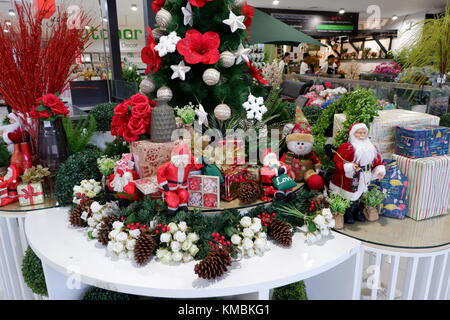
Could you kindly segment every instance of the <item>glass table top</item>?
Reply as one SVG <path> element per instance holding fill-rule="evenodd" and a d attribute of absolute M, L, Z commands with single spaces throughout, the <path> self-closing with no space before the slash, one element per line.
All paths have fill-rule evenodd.
<path fill-rule="evenodd" d="M 352 225 L 345 224 L 343 229 L 334 231 L 357 239 L 367 243 L 396 248 L 404 248 L 423 249 L 432 248 L 450 245 L 450 214 L 431 218 L 426 220 L 416 221 L 408 217 L 406 217 L 402 220 L 380 216 L 379 220 L 372 222 L 357 222 Z"/>
<path fill-rule="evenodd" d="M 36 210 L 40 210 L 57 207 L 59 206 L 57 203 L 56 199 L 46 198 L 45 197 L 44 202 L 45 203 L 27 206 L 20 206 L 18 201 L 14 203 L 1 207 L 0 208 L 0 216 L 17 216 L 24 215 L 28 212 L 34 211 Z"/>

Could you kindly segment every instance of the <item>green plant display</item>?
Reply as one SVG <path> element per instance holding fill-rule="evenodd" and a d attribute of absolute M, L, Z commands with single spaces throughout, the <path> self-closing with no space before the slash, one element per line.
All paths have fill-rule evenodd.
<path fill-rule="evenodd" d="M 305 283 L 303 281 L 299 281 L 282 287 L 276 288 L 274 289 L 273 294 L 271 300 L 308 300 Z"/>
<path fill-rule="evenodd" d="M 131 64 L 122 69 L 122 79 L 127 82 L 134 83 L 135 83 L 137 88 L 139 87 L 140 83 L 142 80 L 142 78 L 137 71 L 137 66 L 133 64 L 132 66 Z"/>
<path fill-rule="evenodd" d="M 96 287 L 91 287 L 85 294 L 82 299 L 85 300 L 98 300 L 96 301 L 105 300 L 118 300 L 125 301 L 138 300 L 139 296 L 128 294 L 112 291 Z"/>
<path fill-rule="evenodd" d="M 382 203 L 386 196 L 385 194 L 376 188 L 373 188 L 363 194 L 362 199 L 362 203 L 367 206 L 372 207 L 377 207 L 382 204 Z"/>
<path fill-rule="evenodd" d="M 62 119 L 67 138 L 72 154 L 83 151 L 86 147 L 97 129 L 97 125 L 94 117 L 90 116 L 89 115 L 88 119 L 77 121 L 79 122 L 75 125 L 73 120 L 69 118 L 64 118 Z"/>
<path fill-rule="evenodd" d="M 320 108 L 322 107 L 314 106 L 304 106 L 302 109 L 303 112 L 309 123 L 311 127 L 315 126 L 322 113 L 324 109 Z"/>
<path fill-rule="evenodd" d="M 10 160 L 10 154 L 7 148 L 7 147 L 6 143 L 2 142 L 0 142 L 0 167 L 5 167 L 9 166 Z"/>
<path fill-rule="evenodd" d="M 95 179 L 96 181 L 100 181 L 102 176 L 97 165 L 97 160 L 100 156 L 99 152 L 91 150 L 87 150 L 72 155 L 61 165 L 57 172 L 55 188 L 56 192 L 56 198 L 61 205 L 68 205 L 72 203 L 73 187 L 79 184 L 81 180 L 88 179 Z"/>
<path fill-rule="evenodd" d="M 447 114 L 443 114 L 440 118 L 440 125 L 446 127 L 450 127 L 450 113 L 445 113 Z"/>
<path fill-rule="evenodd" d="M 41 261 L 29 246 L 26 251 L 23 259 L 21 268 L 23 277 L 25 282 L 30 289 L 36 294 L 43 296 L 48 296 L 44 273 L 43 270 Z"/>
<path fill-rule="evenodd" d="M 119 157 L 111 157 L 103 156 L 97 159 L 97 163 L 99 170 L 103 176 L 108 176 L 114 173 L 114 168 L 116 167 L 116 163 L 119 159 Z"/>
<path fill-rule="evenodd" d="M 128 153 L 129 151 L 129 146 L 128 142 L 115 139 L 114 141 L 106 143 L 106 147 L 104 151 L 103 150 L 103 155 L 107 156 L 108 157 L 112 157 L 119 156 L 124 153 Z"/>
<path fill-rule="evenodd" d="M 190 104 L 186 105 L 182 108 L 175 108 L 176 113 L 182 120 L 184 124 L 191 124 L 194 122 L 196 114 L 194 105 L 192 103 L 188 103 Z"/>
<path fill-rule="evenodd" d="M 105 103 L 99 104 L 93 107 L 89 114 L 93 116 L 97 124 L 97 130 L 100 131 L 110 131 L 110 125 L 112 118 L 114 114 L 114 109 L 116 105 L 117 107 L 117 103 L 111 103 Z"/>
<path fill-rule="evenodd" d="M 330 207 L 330 209 L 333 213 L 335 212 L 341 214 L 345 214 L 346 209 L 349 208 L 351 204 L 349 200 L 344 199 L 340 194 L 333 192 L 331 192 L 327 198 L 327 201 Z"/>

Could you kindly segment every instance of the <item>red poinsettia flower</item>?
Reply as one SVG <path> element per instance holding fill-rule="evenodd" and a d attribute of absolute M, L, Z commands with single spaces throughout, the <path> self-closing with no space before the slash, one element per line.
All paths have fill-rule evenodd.
<path fill-rule="evenodd" d="M 165 0 L 154 0 L 152 3 L 152 10 L 155 14 L 164 6 L 165 2 Z"/>
<path fill-rule="evenodd" d="M 249 61 L 246 63 L 249 69 L 249 72 L 252 77 L 262 84 L 265 85 L 269 82 L 263 78 L 261 74 L 261 70 L 255 67 L 251 62 L 252 61 Z"/>
<path fill-rule="evenodd" d="M 189 3 L 194 6 L 198 7 L 202 7 L 207 3 L 205 2 L 210 2 L 214 0 L 189 0 Z"/>
<path fill-rule="evenodd" d="M 144 74 L 148 74 L 151 70 L 153 74 L 154 73 L 158 71 L 161 65 L 162 60 L 157 51 L 155 50 L 156 42 L 153 36 L 152 31 L 150 27 L 147 27 L 148 34 L 147 41 L 147 45 L 142 49 L 141 54 L 141 58 L 143 63 L 147 64 L 147 67 Z"/>
<path fill-rule="evenodd" d="M 207 32 L 203 34 L 198 31 L 194 29 L 191 29 L 186 32 L 185 38 L 181 39 L 177 44 L 177 51 L 183 56 L 185 61 L 190 64 L 195 64 L 199 63 L 208 64 L 213 64 L 217 62 L 220 58 L 220 54 L 218 49 L 220 44 L 220 39 L 219 35 L 215 32 Z"/>
<path fill-rule="evenodd" d="M 251 6 L 246 3 L 245 1 L 241 11 L 245 18 L 244 22 L 243 22 L 247 29 L 251 26 L 253 17 L 254 15 L 254 8 Z"/>

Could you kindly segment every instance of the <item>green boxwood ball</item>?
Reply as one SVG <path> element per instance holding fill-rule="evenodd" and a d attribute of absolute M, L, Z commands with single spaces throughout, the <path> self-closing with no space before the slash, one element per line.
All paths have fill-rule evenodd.
<path fill-rule="evenodd" d="M 36 294 L 43 296 L 48 296 L 44 273 L 42 266 L 41 261 L 36 255 L 30 247 L 28 247 L 22 262 L 22 274 L 25 282 L 30 289 Z"/>
<path fill-rule="evenodd" d="M 117 103 L 103 103 L 95 106 L 93 108 L 90 112 L 90 114 L 94 117 L 97 124 L 97 130 L 100 131 L 110 131 L 110 125 L 112 118 L 114 114 L 114 107 L 117 106 Z"/>
<path fill-rule="evenodd" d="M 61 205 L 68 205 L 72 203 L 73 191 L 73 187 L 85 179 L 95 179 L 96 181 L 100 181 L 102 177 L 97 165 L 97 158 L 100 157 L 100 153 L 95 150 L 87 150 L 72 155 L 61 165 L 57 173 L 55 186 L 56 192 L 56 198 Z"/>
<path fill-rule="evenodd" d="M 96 287 L 91 287 L 86 293 L 83 298 L 83 300 L 123 300 L 121 301 L 137 300 L 139 296 L 117 292 L 107 290 Z"/>
<path fill-rule="evenodd" d="M 299 282 L 294 283 L 281 287 L 274 289 L 272 300 L 308 300 L 306 289 L 305 285 L 303 281 L 299 281 Z"/>

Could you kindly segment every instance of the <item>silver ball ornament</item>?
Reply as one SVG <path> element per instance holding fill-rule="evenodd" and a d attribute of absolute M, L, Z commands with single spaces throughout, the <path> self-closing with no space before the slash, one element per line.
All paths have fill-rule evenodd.
<path fill-rule="evenodd" d="M 202 77 L 204 82 L 209 86 L 211 86 L 215 85 L 219 82 L 220 78 L 220 72 L 215 69 L 211 68 L 210 68 L 206 70 L 205 70 Z"/>
<path fill-rule="evenodd" d="M 223 121 L 228 120 L 231 116 L 231 108 L 226 104 L 220 104 L 216 106 L 214 110 L 214 116 L 219 120 Z"/>
<path fill-rule="evenodd" d="M 220 58 L 221 65 L 226 68 L 228 68 L 234 65 L 236 58 L 234 54 L 229 51 L 225 51 L 221 53 Z"/>
<path fill-rule="evenodd" d="M 172 17 L 171 13 L 163 8 L 161 8 L 157 13 L 155 17 L 156 22 L 160 28 L 166 28 L 169 24 L 172 18 Z"/>
<path fill-rule="evenodd" d="M 154 91 L 155 90 L 155 86 L 154 82 L 148 79 L 143 79 L 140 84 L 139 87 L 140 90 L 139 90 L 141 94 L 147 95 Z"/>
<path fill-rule="evenodd" d="M 163 86 L 164 87 L 160 87 L 157 91 L 157 99 L 160 100 L 165 101 L 169 101 L 172 99 L 173 95 L 172 91 L 169 87 Z"/>
<path fill-rule="evenodd" d="M 159 39 L 162 36 L 164 36 L 168 34 L 167 30 L 160 28 L 156 28 L 152 30 L 152 34 L 155 39 Z"/>

